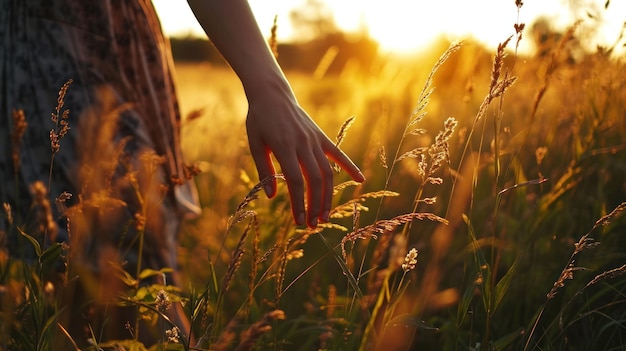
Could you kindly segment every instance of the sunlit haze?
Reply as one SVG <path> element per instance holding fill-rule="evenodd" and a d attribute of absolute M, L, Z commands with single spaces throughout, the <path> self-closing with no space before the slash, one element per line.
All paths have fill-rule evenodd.
<path fill-rule="evenodd" d="M 604 7 L 606 0 L 525 0 L 519 14 L 514 0 L 441 0 L 437 1 L 397 0 L 376 1 L 370 0 L 349 0 L 333 1 L 327 0 L 323 3 L 333 12 L 334 20 L 341 30 L 353 33 L 366 32 L 379 43 L 383 51 L 408 52 L 424 49 L 437 37 L 445 36 L 452 41 L 471 37 L 492 47 L 514 33 L 513 24 L 517 21 L 530 25 L 539 17 L 546 18 L 553 27 L 560 30 L 573 23 L 575 19 L 583 19 L 586 32 L 597 31 L 596 44 L 610 45 L 615 42 L 626 20 L 626 1 L 611 1 L 606 11 Z M 278 15 L 278 39 L 282 42 L 297 40 L 294 36 L 289 14 L 294 8 L 301 7 L 307 0 L 249 0 L 260 27 L 269 33 L 275 15 Z M 184 0 L 153 0 L 161 19 L 164 30 L 169 36 L 205 35 Z M 531 48 L 529 41 L 522 42 L 522 50 Z"/>

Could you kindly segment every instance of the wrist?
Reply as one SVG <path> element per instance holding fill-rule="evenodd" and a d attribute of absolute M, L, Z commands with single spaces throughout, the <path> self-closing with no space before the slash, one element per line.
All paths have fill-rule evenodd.
<path fill-rule="evenodd" d="M 248 102 L 256 101 L 260 99 L 270 101 L 277 97 L 292 99 L 295 99 L 292 89 L 285 77 L 280 73 L 276 74 L 272 74 L 268 76 L 260 76 L 256 75 L 252 78 L 246 80 L 242 79 L 242 83 Z"/>

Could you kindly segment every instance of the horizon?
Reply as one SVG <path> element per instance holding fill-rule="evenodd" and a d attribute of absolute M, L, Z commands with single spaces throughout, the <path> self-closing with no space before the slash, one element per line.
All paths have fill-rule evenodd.
<path fill-rule="evenodd" d="M 382 7 L 371 1 L 346 0 L 332 3 L 321 0 L 308 0 L 320 5 L 330 12 L 339 31 L 348 34 L 366 35 L 378 43 L 382 52 L 405 54 L 422 52 L 444 36 L 450 41 L 457 41 L 471 39 L 492 49 L 515 32 L 513 26 L 517 22 L 526 24 L 526 34 L 538 19 L 544 19 L 552 31 L 563 31 L 578 19 L 582 20 L 579 31 L 583 35 L 590 36 L 586 39 L 588 48 L 593 49 L 598 45 L 611 46 L 617 41 L 626 21 L 626 2 L 611 2 L 606 9 L 597 1 L 553 0 L 541 2 L 525 1 L 519 11 L 514 1 L 480 0 L 470 3 L 460 0 L 446 0 L 435 3 L 417 4 L 400 0 L 387 0 L 387 6 Z M 250 5 L 262 31 L 269 34 L 275 15 L 277 16 L 279 43 L 298 42 L 299 38 L 290 22 L 289 13 L 297 8 L 306 13 L 304 5 L 307 0 L 297 1 L 275 0 L 249 0 Z M 186 3 L 181 0 L 153 0 L 165 34 L 170 37 L 206 37 Z M 533 53 L 533 44 L 527 37 L 521 41 L 519 50 L 523 53 Z M 575 6 L 582 1 L 584 6 Z"/>

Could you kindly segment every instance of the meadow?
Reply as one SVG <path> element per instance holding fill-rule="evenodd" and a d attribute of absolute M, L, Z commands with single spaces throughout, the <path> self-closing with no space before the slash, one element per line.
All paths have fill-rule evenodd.
<path fill-rule="evenodd" d="M 260 189 L 245 135 L 246 98 L 234 74 L 226 68 L 207 64 L 176 64 L 183 116 L 182 133 L 184 155 L 201 171 L 195 178 L 203 213 L 186 223 L 181 234 L 179 257 L 184 282 L 182 291 L 158 286 L 146 289 L 130 286 L 128 296 L 149 318 L 167 320 L 157 305 L 166 297 L 174 303 L 182 301 L 199 344 L 174 334 L 172 325 L 154 323 L 163 330 L 163 341 L 151 349 L 188 350 L 623 350 L 626 340 L 626 221 L 621 215 L 626 206 L 626 64 L 612 55 L 611 48 L 583 51 L 575 27 L 550 41 L 534 56 L 521 56 L 515 49 L 520 32 L 504 38 L 498 49 L 486 49 L 475 43 L 441 43 L 420 56 L 400 58 L 382 56 L 368 69 L 348 65 L 338 74 L 286 72 L 303 107 L 363 170 L 367 180 L 362 184 L 351 183 L 345 174 L 337 173 L 331 222 L 310 230 L 293 225 L 285 183 L 280 180 L 277 197 L 267 200 Z M 46 265 L 62 256 L 61 246 L 37 251 L 40 259 L 20 278 L 7 256 L 2 260 L 2 310 L 0 346 L 8 350 L 49 350 L 53 336 L 72 339 L 57 324 L 57 314 L 63 307 L 46 289 Z M 132 339 L 93 345 L 93 349 L 140 350 L 144 347 Z"/>

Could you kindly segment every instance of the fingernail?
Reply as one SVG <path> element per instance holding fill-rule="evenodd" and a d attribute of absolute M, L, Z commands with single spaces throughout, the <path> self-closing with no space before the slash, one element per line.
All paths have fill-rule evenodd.
<path fill-rule="evenodd" d="M 318 221 L 318 219 L 314 217 L 310 220 L 309 227 L 313 228 L 317 227 Z"/>
<path fill-rule="evenodd" d="M 264 191 L 267 197 L 271 197 L 273 192 L 273 189 L 271 185 L 269 184 L 265 184 L 263 188 L 264 188 Z"/>
<path fill-rule="evenodd" d="M 325 211 L 324 211 L 321 217 L 321 220 L 324 222 L 329 222 L 329 211 L 327 210 Z"/>
<path fill-rule="evenodd" d="M 301 213 L 297 216 L 296 220 L 296 224 L 300 225 L 304 225 L 305 223 L 305 214 L 303 213 Z"/>

